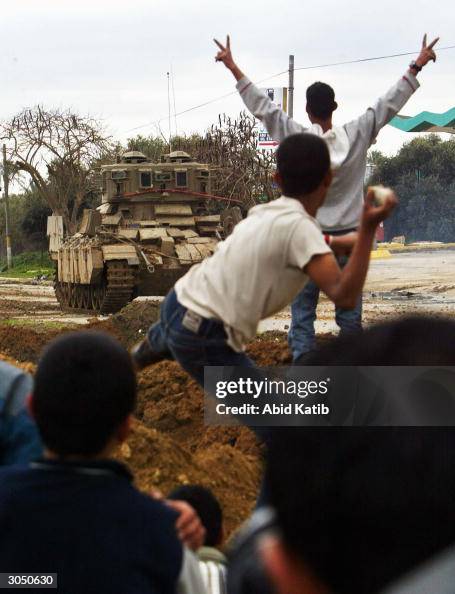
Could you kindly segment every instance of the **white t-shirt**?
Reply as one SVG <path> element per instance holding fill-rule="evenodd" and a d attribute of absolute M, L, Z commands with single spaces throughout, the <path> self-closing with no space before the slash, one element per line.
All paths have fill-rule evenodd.
<path fill-rule="evenodd" d="M 301 203 L 296 199 L 283 196 L 278 199 L 263 205 L 253 207 L 246 218 L 236 226 L 232 234 L 224 241 L 219 243 L 214 254 L 189 270 L 175 285 L 178 301 L 188 309 L 205 318 L 217 319 L 223 322 L 228 336 L 228 344 L 238 352 L 244 350 L 245 343 L 255 336 L 259 321 L 279 311 L 291 302 L 309 280 L 303 269 L 313 256 L 332 252 L 325 241 L 318 222 L 308 214 Z"/>

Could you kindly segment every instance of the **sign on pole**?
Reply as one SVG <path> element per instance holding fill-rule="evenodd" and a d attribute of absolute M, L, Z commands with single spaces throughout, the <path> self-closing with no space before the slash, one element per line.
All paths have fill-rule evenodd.
<path fill-rule="evenodd" d="M 288 105 L 288 91 L 287 87 L 279 87 L 277 88 L 264 88 L 260 89 L 277 105 L 277 107 L 287 113 Z M 258 140 L 257 147 L 259 151 L 268 150 L 274 150 L 278 147 L 278 142 L 274 141 L 269 135 L 267 131 L 261 123 L 259 123 Z"/>

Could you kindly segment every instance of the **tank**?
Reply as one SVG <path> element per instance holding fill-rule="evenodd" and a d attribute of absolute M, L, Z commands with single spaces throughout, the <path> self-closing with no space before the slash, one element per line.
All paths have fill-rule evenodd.
<path fill-rule="evenodd" d="M 242 217 L 240 200 L 211 195 L 212 171 L 208 165 L 196 162 L 184 151 L 175 151 L 161 157 L 160 163 L 152 163 L 142 152 L 130 151 L 117 159 L 117 163 L 103 166 L 101 170 L 102 204 L 95 210 L 84 210 L 80 227 L 74 235 L 64 238 L 61 217 L 53 216 L 48 219 L 48 232 L 51 256 L 56 265 L 55 293 L 63 309 L 90 310 L 96 313 L 106 314 L 118 311 L 134 298 L 142 295 L 163 296 L 189 268 L 212 254 L 218 242 L 226 237 Z"/>

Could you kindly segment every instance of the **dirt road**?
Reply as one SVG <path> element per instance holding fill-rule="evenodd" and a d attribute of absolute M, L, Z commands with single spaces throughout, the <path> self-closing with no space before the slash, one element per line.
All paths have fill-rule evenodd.
<path fill-rule="evenodd" d="M 372 261 L 365 291 L 364 316 L 366 324 L 395 316 L 411 313 L 421 313 L 455 315 L 455 251 L 448 251 L 395 254 L 390 258 Z M 0 319 L 33 322 L 53 322 L 61 324 L 85 324 L 89 319 L 86 315 L 62 313 L 56 300 L 52 286 L 46 285 L 14 284 L 5 279 L 0 279 Z M 337 330 L 333 320 L 333 305 L 324 299 L 319 305 L 317 330 L 321 332 L 331 332 Z M 286 330 L 290 322 L 290 310 L 288 308 L 261 324 L 260 330 Z"/>
<path fill-rule="evenodd" d="M 442 251 L 436 252 L 427 252 L 395 254 L 385 260 L 372 260 L 364 294 L 364 320 L 368 324 L 403 315 L 420 314 L 455 316 L 455 251 Z M 317 332 L 337 332 L 337 327 L 334 321 L 333 306 L 327 299 L 321 299 L 318 309 Z M 287 330 L 290 323 L 290 307 L 261 323 L 260 330 Z"/>
<path fill-rule="evenodd" d="M 48 284 L 33 284 L 14 282 L 4 278 L 0 280 L 0 321 L 10 320 L 26 321 L 31 323 L 49 321 L 63 324 L 86 324 L 89 318 L 87 316 L 76 314 L 70 314 L 62 312 L 56 299 L 53 287 Z"/>

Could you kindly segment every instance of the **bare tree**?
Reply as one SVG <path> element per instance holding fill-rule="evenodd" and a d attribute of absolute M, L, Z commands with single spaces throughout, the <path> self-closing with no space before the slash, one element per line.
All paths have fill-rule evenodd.
<path fill-rule="evenodd" d="M 199 162 L 211 164 L 213 173 L 213 193 L 230 198 L 241 199 L 247 209 L 261 200 L 268 201 L 277 196 L 277 191 L 273 183 L 273 174 L 275 170 L 275 154 L 270 151 L 258 152 L 257 147 L 257 134 L 256 119 L 242 111 L 236 119 L 220 114 L 217 124 L 211 126 L 204 135 L 179 136 L 172 138 L 172 149 L 186 151 Z M 128 140 L 128 149 L 133 150 L 141 150 L 154 161 L 170 147 L 159 137 L 144 137 L 140 135 Z"/>
<path fill-rule="evenodd" d="M 101 124 L 93 118 L 80 116 L 68 110 L 54 109 L 47 110 L 39 105 L 31 109 L 25 109 L 10 120 L 2 123 L 0 129 L 2 138 L 9 141 L 9 160 L 13 165 L 13 173 L 24 173 L 29 174 L 40 195 L 56 215 L 62 215 L 67 232 L 72 233 L 76 231 L 78 214 L 90 187 L 89 173 L 93 162 L 102 158 L 107 153 L 111 153 L 112 145 Z"/>
<path fill-rule="evenodd" d="M 273 152 L 267 151 L 258 151 L 257 146 L 258 134 L 255 118 L 242 111 L 237 118 L 232 118 L 224 114 L 219 116 L 217 124 L 211 126 L 202 138 L 191 137 L 192 153 L 198 160 L 214 166 L 214 178 L 215 192 L 222 196 L 240 198 L 247 209 L 261 200 L 268 201 L 276 197 L 277 193 L 273 181 L 273 174 L 275 170 L 275 156 Z"/>

